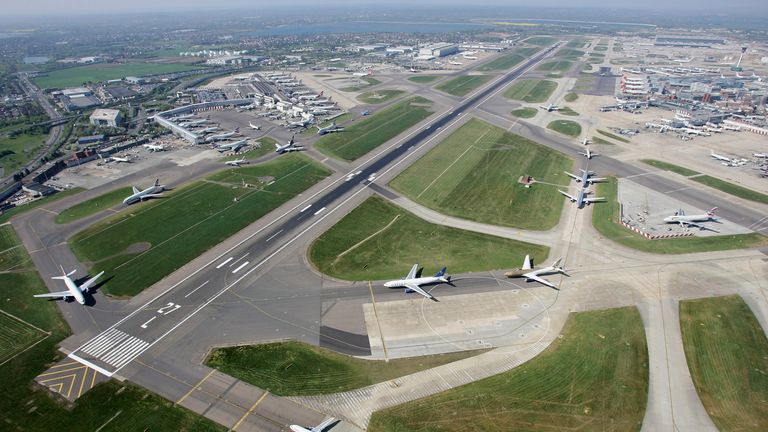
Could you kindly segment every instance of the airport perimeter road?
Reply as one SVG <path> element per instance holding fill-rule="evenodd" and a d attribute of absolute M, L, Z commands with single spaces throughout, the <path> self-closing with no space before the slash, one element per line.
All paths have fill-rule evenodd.
<path fill-rule="evenodd" d="M 260 270 L 268 261 L 285 250 L 339 208 L 358 195 L 370 191 L 367 185 L 383 171 L 394 169 L 413 148 L 427 141 L 438 131 L 459 121 L 464 113 L 493 96 L 508 84 L 549 55 L 558 46 L 554 46 L 541 52 L 513 71 L 500 77 L 475 93 L 454 109 L 432 118 L 424 129 L 417 129 L 371 158 L 345 178 L 341 178 L 274 220 L 264 228 L 249 235 L 233 248 L 199 268 L 180 282 L 160 294 L 70 353 L 70 357 L 94 368 L 107 376 L 111 376 L 177 329 L 216 299 L 253 273 Z"/>

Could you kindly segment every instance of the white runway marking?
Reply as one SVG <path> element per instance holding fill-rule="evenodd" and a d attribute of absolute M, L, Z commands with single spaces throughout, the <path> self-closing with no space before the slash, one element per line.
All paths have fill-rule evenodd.
<path fill-rule="evenodd" d="M 314 213 L 314 215 L 318 215 L 323 212 L 326 208 L 327 207 L 324 207 L 320 209 Z"/>
<path fill-rule="evenodd" d="M 146 329 L 148 324 L 153 321 L 156 317 L 157 316 L 154 316 L 148 320 L 143 324 L 139 327 Z"/>
<path fill-rule="evenodd" d="M 230 257 L 225 260 L 225 261 L 221 263 L 217 266 L 216 265 L 216 269 L 219 269 L 225 265 L 233 259 L 233 257 Z"/>
<path fill-rule="evenodd" d="M 302 213 L 307 210 L 313 205 L 311 204 L 308 205 L 300 210 L 300 213 Z"/>
<path fill-rule="evenodd" d="M 193 290 L 188 293 L 185 297 L 186 298 L 188 297 L 201 288 L 207 284 L 208 284 L 209 281 L 205 281 L 205 282 Z"/>
<path fill-rule="evenodd" d="M 233 266 L 245 258 L 249 255 L 249 252 L 248 252 L 243 255 L 243 256 L 232 262 L 229 267 L 231 267 Z"/>
<path fill-rule="evenodd" d="M 270 241 L 282 232 L 284 231 L 282 229 L 280 230 L 271 236 L 267 239 L 266 238 L 266 242 L 268 242 Z"/>
<path fill-rule="evenodd" d="M 244 267 L 248 265 L 250 263 L 247 261 L 245 262 L 232 271 L 233 274 L 237 273 L 240 270 Z"/>

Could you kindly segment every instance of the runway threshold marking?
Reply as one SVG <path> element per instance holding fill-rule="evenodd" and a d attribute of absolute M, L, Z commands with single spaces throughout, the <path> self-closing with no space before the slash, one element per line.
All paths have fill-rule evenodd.
<path fill-rule="evenodd" d="M 233 259 L 233 257 L 230 257 L 218 265 L 217 264 L 216 269 L 219 269 L 225 265 Z"/>
<path fill-rule="evenodd" d="M 372 283 L 373 282 L 369 281 L 369 290 L 371 295 L 372 303 L 374 314 L 379 332 L 380 338 L 382 345 L 384 356 L 385 362 L 388 362 L 388 354 L 381 327 L 377 311 L 376 305 L 375 298 L 372 287 Z"/>
<path fill-rule="evenodd" d="M 213 369 L 207 374 L 195 385 L 185 394 L 176 402 L 176 404 L 180 404 L 182 402 L 192 393 L 196 390 L 215 372 L 216 372 L 216 369 Z"/>
<path fill-rule="evenodd" d="M 208 281 L 206 281 L 199 286 L 188 293 L 188 294 L 183 297 L 187 298 L 188 297 L 198 290 L 210 282 Z"/>
<path fill-rule="evenodd" d="M 264 391 L 264 392 L 256 401 L 250 408 L 236 423 L 230 430 L 235 431 L 241 424 L 255 409 L 268 395 L 269 393 L 268 391 Z"/>
<path fill-rule="evenodd" d="M 234 274 L 236 273 L 244 267 L 248 265 L 250 263 L 247 261 L 245 262 L 233 270 L 232 273 Z"/>

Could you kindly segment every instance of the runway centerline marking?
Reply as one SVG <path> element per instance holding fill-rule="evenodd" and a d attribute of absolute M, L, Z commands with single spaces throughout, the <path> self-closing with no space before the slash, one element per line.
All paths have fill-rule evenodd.
<path fill-rule="evenodd" d="M 244 267 L 248 265 L 250 263 L 247 261 L 245 262 L 232 271 L 233 274 L 237 273 L 240 270 Z"/>
<path fill-rule="evenodd" d="M 268 242 L 270 241 L 282 232 L 285 231 L 282 229 L 280 230 L 271 236 L 267 239 L 266 238 L 266 242 Z"/>
<path fill-rule="evenodd" d="M 184 296 L 186 298 L 193 294 L 195 292 L 204 286 L 209 283 L 209 281 L 205 281 L 205 282 Z"/>
<path fill-rule="evenodd" d="M 176 400 L 176 404 L 180 404 L 182 402 L 193 392 L 197 389 L 217 370 L 213 369 L 207 374 L 195 385 L 185 394 L 177 401 Z"/>
<path fill-rule="evenodd" d="M 216 269 L 219 269 L 225 265 L 233 259 L 233 257 L 230 257 L 218 265 L 217 264 Z"/>

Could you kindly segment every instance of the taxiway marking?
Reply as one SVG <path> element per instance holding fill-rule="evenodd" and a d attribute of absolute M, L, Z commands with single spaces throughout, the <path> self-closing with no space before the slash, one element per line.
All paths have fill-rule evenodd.
<path fill-rule="evenodd" d="M 185 394 L 178 400 L 177 399 L 176 404 L 180 404 L 183 401 L 193 392 L 197 389 L 217 370 L 213 368 L 210 372 L 195 385 Z"/>
<path fill-rule="evenodd" d="M 232 428 L 233 429 L 230 430 L 235 431 L 240 425 L 255 409 L 268 395 L 269 393 L 268 391 L 264 391 L 264 392 L 256 401 L 250 408 L 236 423 Z"/>

